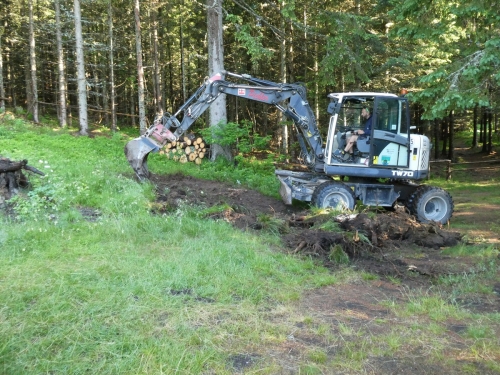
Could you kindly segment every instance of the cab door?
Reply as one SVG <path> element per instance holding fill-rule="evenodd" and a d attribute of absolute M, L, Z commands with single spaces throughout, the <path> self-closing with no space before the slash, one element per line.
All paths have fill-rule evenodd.
<path fill-rule="evenodd" d="M 408 167 L 409 163 L 410 137 L 409 130 L 409 108 L 407 99 L 396 97 L 376 97 L 373 115 L 372 135 L 371 148 L 371 159 L 370 165 L 381 167 Z"/>

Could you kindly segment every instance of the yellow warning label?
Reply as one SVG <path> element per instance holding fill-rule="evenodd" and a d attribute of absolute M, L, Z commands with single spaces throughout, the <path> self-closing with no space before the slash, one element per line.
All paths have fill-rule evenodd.
<path fill-rule="evenodd" d="M 374 156 L 373 159 L 373 164 L 378 164 L 378 156 Z"/>

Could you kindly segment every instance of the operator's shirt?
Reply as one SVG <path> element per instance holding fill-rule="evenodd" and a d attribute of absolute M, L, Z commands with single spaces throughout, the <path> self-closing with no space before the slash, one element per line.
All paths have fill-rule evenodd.
<path fill-rule="evenodd" d="M 366 120 L 364 130 L 363 128 L 364 134 L 365 134 L 369 136 L 371 134 L 372 120 L 372 116 L 371 116 Z"/>

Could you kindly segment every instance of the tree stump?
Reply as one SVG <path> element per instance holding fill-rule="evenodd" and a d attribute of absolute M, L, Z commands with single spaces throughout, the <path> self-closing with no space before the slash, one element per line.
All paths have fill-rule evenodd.
<path fill-rule="evenodd" d="M 29 166 L 27 160 L 17 161 L 12 161 L 6 158 L 0 158 L 0 207 L 4 206 L 5 202 L 18 193 L 20 188 L 26 188 L 29 186 L 29 182 L 26 176 L 24 175 L 23 170 L 27 170 L 43 176 L 45 174 L 33 167 Z"/>

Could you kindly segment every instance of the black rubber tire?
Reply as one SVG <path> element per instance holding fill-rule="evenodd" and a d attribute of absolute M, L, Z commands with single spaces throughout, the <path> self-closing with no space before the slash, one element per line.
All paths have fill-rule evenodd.
<path fill-rule="evenodd" d="M 356 204 L 356 198 L 352 189 L 344 183 L 337 181 L 328 181 L 318 186 L 313 193 L 311 202 L 319 208 L 328 208 L 353 210 Z"/>
<path fill-rule="evenodd" d="M 410 212 L 422 223 L 437 222 L 445 224 L 451 219 L 454 209 L 454 204 L 451 195 L 446 191 L 438 187 L 424 185 L 417 188 L 410 198 L 407 206 Z"/>

